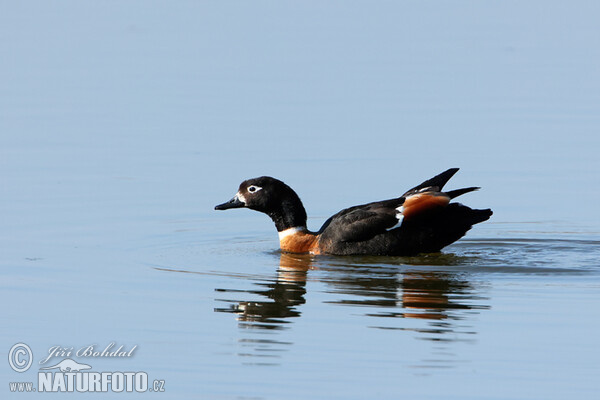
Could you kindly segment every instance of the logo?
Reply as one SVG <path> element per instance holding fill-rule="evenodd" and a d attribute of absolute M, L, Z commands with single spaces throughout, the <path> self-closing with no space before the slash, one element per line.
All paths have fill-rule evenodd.
<path fill-rule="evenodd" d="M 132 357 L 138 345 L 128 348 L 122 345 L 116 349 L 115 342 L 111 343 L 103 348 L 96 345 L 90 345 L 82 347 L 77 350 L 73 347 L 53 346 L 47 350 L 47 355 L 39 361 L 40 368 L 37 374 L 37 386 L 32 382 L 9 382 L 10 392 L 99 392 L 103 393 L 110 392 L 118 393 L 123 392 L 165 392 L 165 381 L 157 379 L 150 381 L 147 373 L 143 371 L 131 372 L 114 371 L 95 372 L 90 364 L 74 360 L 72 357 L 87 359 L 110 358 L 115 359 Z M 12 346 L 8 354 L 9 365 L 16 372 L 22 373 L 31 368 L 34 359 L 32 350 L 27 344 L 18 343 Z M 57 358 L 64 358 L 58 362 Z"/>
<path fill-rule="evenodd" d="M 77 363 L 77 362 L 71 359 L 66 359 L 51 367 L 40 368 L 40 370 L 47 370 L 52 369 L 59 368 L 61 372 L 78 372 L 82 370 L 91 369 L 91 365 Z"/>

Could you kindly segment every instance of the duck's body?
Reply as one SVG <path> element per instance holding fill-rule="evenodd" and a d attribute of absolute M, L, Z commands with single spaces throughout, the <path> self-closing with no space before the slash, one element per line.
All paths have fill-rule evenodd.
<path fill-rule="evenodd" d="M 234 198 L 228 202 L 214 207 L 218 210 L 245 207 L 266 213 L 274 221 L 279 234 L 281 250 L 286 252 L 342 255 L 409 255 L 438 251 L 462 237 L 475 224 L 487 220 L 492 214 L 491 209 L 475 210 L 458 203 L 451 203 L 450 200 L 462 194 L 478 189 L 474 187 L 445 192 L 441 191 L 446 182 L 457 172 L 458 167 L 446 171 L 406 192 L 402 197 L 353 207 L 342 210 L 327 220 L 318 232 L 310 232 L 306 226 L 306 212 L 297 194 L 286 184 L 276 179 L 269 177 L 254 178 L 243 182 Z"/>

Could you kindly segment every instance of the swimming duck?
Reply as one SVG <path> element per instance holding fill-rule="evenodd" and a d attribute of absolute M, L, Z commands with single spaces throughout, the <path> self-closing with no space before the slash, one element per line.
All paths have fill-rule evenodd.
<path fill-rule="evenodd" d="M 234 197 L 228 202 L 215 206 L 215 211 L 243 207 L 265 213 L 273 220 L 279 235 L 280 247 L 283 252 L 341 255 L 387 255 L 394 256 L 436 252 L 461 238 L 475 224 L 488 220 L 492 213 L 491 209 L 473 209 L 450 200 L 480 188 L 472 187 L 442 192 L 444 185 L 460 169 L 452 168 L 416 186 L 397 198 L 347 208 L 330 217 L 316 233 L 307 229 L 307 214 L 299 196 L 285 183 L 275 178 L 264 176 L 243 181 Z"/>

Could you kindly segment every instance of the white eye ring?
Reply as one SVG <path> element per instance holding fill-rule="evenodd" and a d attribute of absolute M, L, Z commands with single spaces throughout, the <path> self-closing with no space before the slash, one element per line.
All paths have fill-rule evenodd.
<path fill-rule="evenodd" d="M 253 193 L 254 193 L 262 189 L 263 188 L 253 185 L 252 185 L 247 188 L 248 192 Z"/>

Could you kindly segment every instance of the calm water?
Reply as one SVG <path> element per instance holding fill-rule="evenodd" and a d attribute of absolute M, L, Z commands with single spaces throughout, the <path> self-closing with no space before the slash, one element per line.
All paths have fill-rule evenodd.
<path fill-rule="evenodd" d="M 132 358 L 73 357 L 97 371 L 142 371 L 165 384 L 166 393 L 145 393 L 134 397 L 224 399 L 595 399 L 600 389 L 600 350 L 597 343 L 600 311 L 600 89 L 598 4 L 581 2 L 511 2 L 347 3 L 210 4 L 201 2 L 65 2 L 13 2 L 0 14 L 0 86 L 0 298 L 2 302 L 0 338 L 2 398 L 42 398 L 50 394 L 10 392 L 9 382 L 35 382 L 50 347 L 136 347 Z M 272 221 L 250 210 L 213 211 L 214 205 L 230 199 L 242 179 L 260 175 L 276 175 L 298 191 L 309 213 L 309 228 L 317 229 L 330 215 L 348 206 L 395 196 L 439 172 L 454 165 L 462 168 L 447 187 L 482 186 L 482 190 L 461 198 L 468 206 L 494 209 L 495 215 L 442 253 L 415 257 L 319 257 L 280 254 Z M 12 345 L 25 342 L 33 352 L 33 367 L 17 374 L 6 362 Z M 102 398 L 130 398 L 130 393 L 109 393 Z"/>

